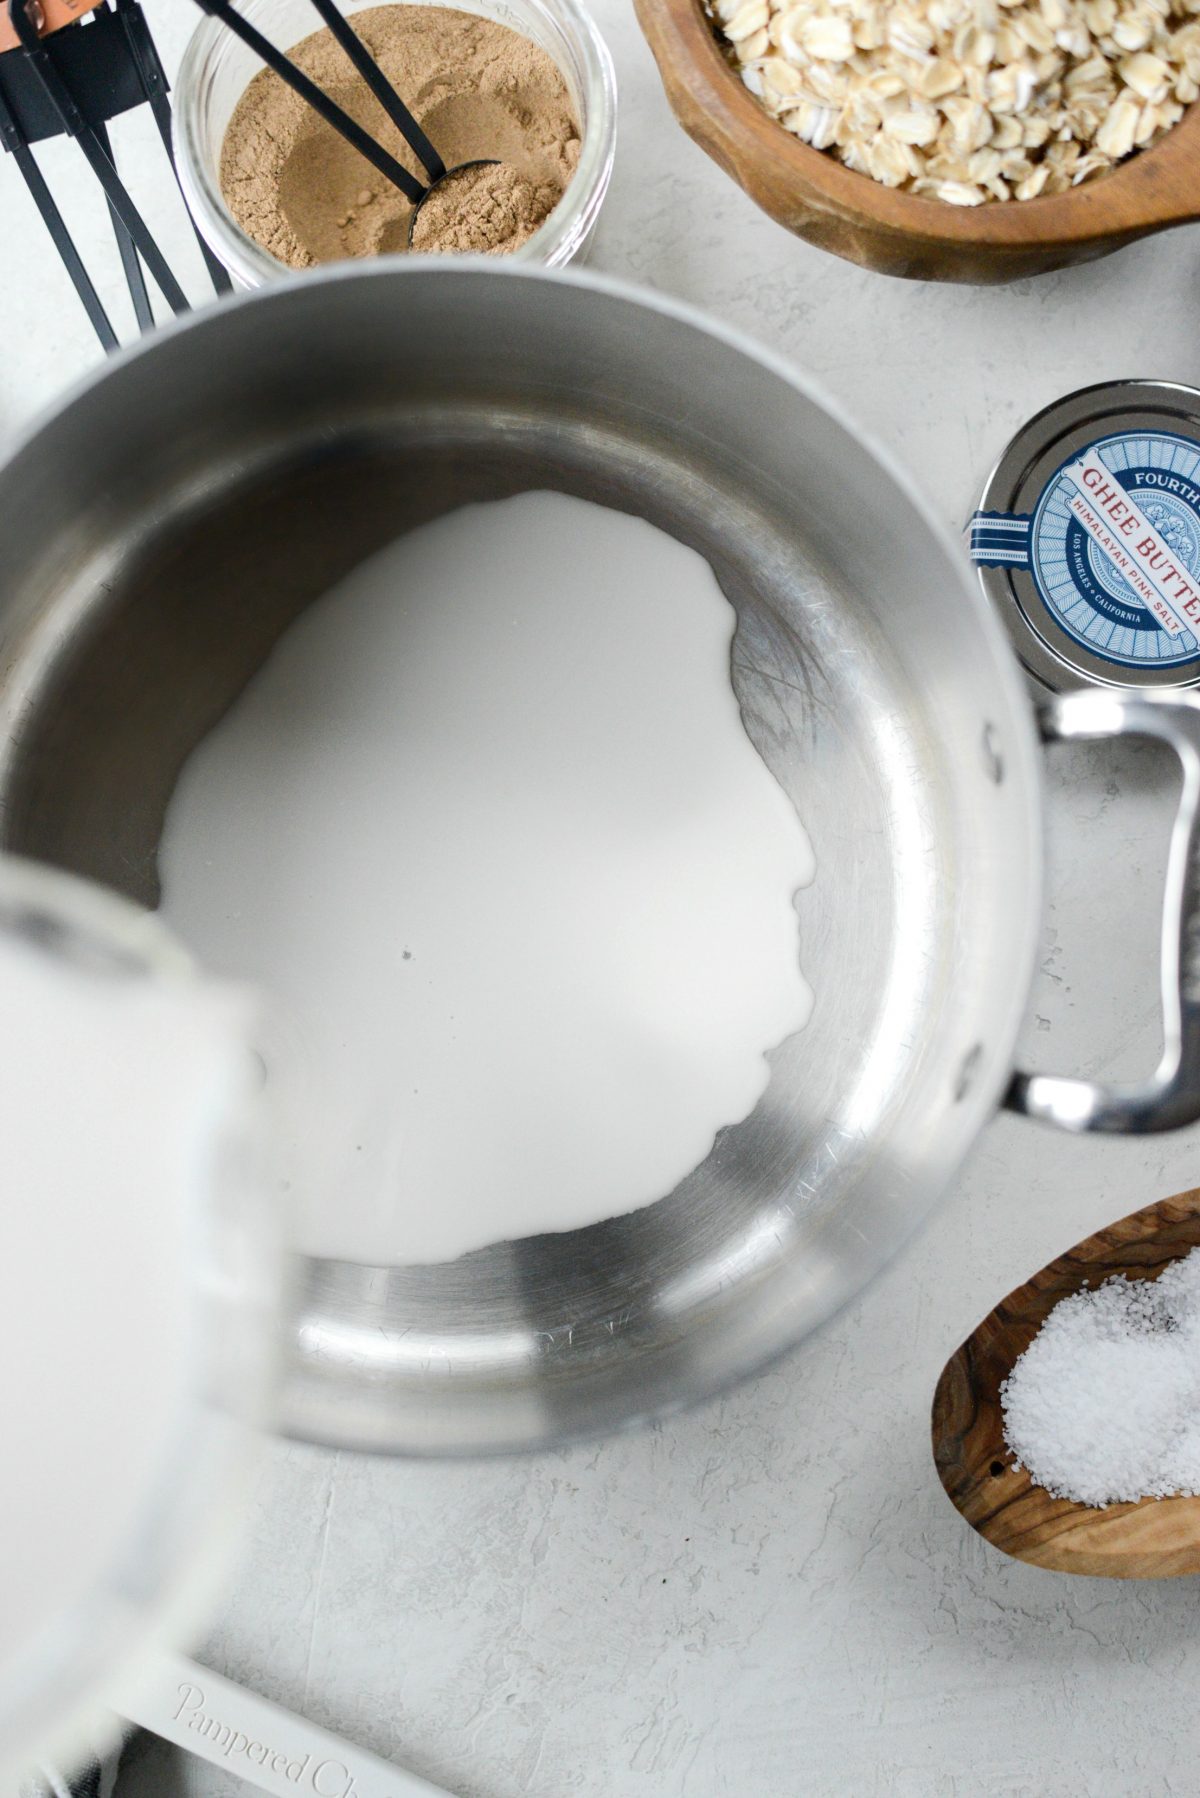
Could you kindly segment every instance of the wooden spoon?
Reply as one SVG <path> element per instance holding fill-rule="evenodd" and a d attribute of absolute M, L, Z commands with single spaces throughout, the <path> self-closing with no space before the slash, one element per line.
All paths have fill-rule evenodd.
<path fill-rule="evenodd" d="M 1200 1572 L 1200 1498 L 1177 1497 L 1095 1508 L 1051 1496 L 1015 1467 L 1003 1437 L 1000 1386 L 1053 1307 L 1064 1297 L 1116 1274 L 1153 1279 L 1172 1261 L 1200 1245 L 1200 1188 L 1144 1208 L 1075 1246 L 1005 1298 L 949 1360 L 940 1377 L 932 1406 L 933 1455 L 943 1486 L 956 1508 L 989 1543 L 1018 1559 L 1053 1571 L 1122 1578 L 1161 1578 Z"/>

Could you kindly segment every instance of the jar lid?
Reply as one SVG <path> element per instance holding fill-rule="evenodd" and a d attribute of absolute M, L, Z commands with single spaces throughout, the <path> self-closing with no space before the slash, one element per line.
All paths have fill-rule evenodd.
<path fill-rule="evenodd" d="M 969 548 L 984 590 L 1002 614 L 1018 656 L 1035 682 L 1056 692 L 1082 683 L 1136 688 L 1200 686 L 1200 389 L 1164 382 L 1122 381 L 1097 385 L 1066 396 L 1039 413 L 1014 437 L 988 481 L 969 528 Z"/>

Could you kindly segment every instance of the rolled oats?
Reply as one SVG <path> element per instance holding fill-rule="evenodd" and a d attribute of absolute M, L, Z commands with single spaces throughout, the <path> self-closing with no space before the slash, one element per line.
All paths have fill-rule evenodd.
<path fill-rule="evenodd" d="M 1066 192 L 1162 137 L 1200 97 L 1200 0 L 706 0 L 746 86 L 790 133 L 877 181 L 962 206 Z"/>

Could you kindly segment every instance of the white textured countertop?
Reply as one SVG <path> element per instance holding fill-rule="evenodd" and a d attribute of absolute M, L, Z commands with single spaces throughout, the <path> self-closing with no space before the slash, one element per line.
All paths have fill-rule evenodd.
<path fill-rule="evenodd" d="M 959 1522 L 937 1484 L 928 1447 L 928 1404 L 943 1360 L 1003 1292 L 1092 1228 L 1200 1179 L 1200 1131 L 1142 1142 L 1073 1141 L 1004 1116 L 990 1128 L 944 1209 L 877 1285 L 781 1367 L 723 1400 L 647 1434 L 534 1459 L 468 1467 L 410 1466 L 279 1445 L 268 1455 L 246 1561 L 205 1653 L 213 1665 L 470 1798 L 787 1798 L 1200 1793 L 1200 1734 L 1191 1720 L 1200 1678 L 1196 1582 L 1131 1585 L 1047 1575 L 1003 1560 Z M 919 287 L 863 273 L 794 241 L 758 211 L 673 125 L 627 0 L 593 0 L 619 66 L 622 142 L 594 265 L 687 297 L 776 347 L 813 373 L 904 462 L 949 522 L 961 523 L 989 466 L 1018 422 L 1065 390 L 1108 376 L 1158 376 L 1200 383 L 1200 236 L 1181 230 L 1084 269 L 1001 290 Z M 1053 895 L 1025 1045 L 1041 1066 L 1100 1074 L 1149 1064 L 1156 1050 L 1155 923 L 1170 797 L 1169 773 L 1150 750 L 1058 755 L 1049 778 Z M 0 433 L 19 426 L 99 354 L 10 162 L 0 156 Z M 127 1763 L 120 1798 L 217 1798 L 244 1786 L 149 1744 Z M 133 183 L 180 266 L 188 245 L 146 130 Z M 195 15 L 186 0 L 148 0 L 165 59 L 172 68 Z M 107 251 L 104 209 L 92 198 L 80 242 Z M 105 292 L 117 292 L 115 257 L 105 253 Z"/>

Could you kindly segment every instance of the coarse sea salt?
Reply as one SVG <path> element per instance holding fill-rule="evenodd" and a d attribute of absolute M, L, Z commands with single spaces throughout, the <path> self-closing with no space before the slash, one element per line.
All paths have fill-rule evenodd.
<path fill-rule="evenodd" d="M 1200 1494 L 1200 1249 L 1169 1265 L 1156 1280 L 1130 1280 L 1120 1275 L 1064 1299 L 1053 1310 L 1001 1389 L 1005 1440 L 1019 1463 L 1037 1484 L 1055 1496 L 1097 1507 L 1149 1497 Z"/>

